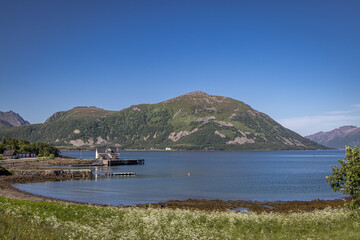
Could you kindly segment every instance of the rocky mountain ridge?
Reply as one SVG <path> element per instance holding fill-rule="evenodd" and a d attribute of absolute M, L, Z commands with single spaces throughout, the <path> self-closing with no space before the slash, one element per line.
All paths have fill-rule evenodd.
<path fill-rule="evenodd" d="M 0 129 L 4 129 L 8 128 L 15 127 L 23 125 L 30 124 L 30 123 L 22 118 L 19 114 L 14 112 L 10 110 L 11 111 L 5 112 L 0 111 Z"/>
<path fill-rule="evenodd" d="M 332 148 L 336 148 L 343 149 L 347 146 L 351 146 L 352 147 L 356 146 L 360 146 L 360 128 L 355 126 L 343 126 L 327 132 L 322 132 L 322 131 L 311 135 L 305 136 L 307 138 L 313 141 L 318 143 Z"/>

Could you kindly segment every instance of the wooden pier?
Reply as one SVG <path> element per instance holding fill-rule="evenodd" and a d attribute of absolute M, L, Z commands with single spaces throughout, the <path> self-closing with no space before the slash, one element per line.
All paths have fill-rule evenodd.
<path fill-rule="evenodd" d="M 144 159 L 113 159 L 111 160 L 102 160 L 102 164 L 106 166 L 123 165 L 144 165 Z"/>

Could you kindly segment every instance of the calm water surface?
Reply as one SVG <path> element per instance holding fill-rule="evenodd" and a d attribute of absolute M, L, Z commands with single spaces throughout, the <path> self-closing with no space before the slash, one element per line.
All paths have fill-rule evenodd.
<path fill-rule="evenodd" d="M 50 197 L 82 202 L 117 205 L 133 205 L 141 203 L 151 203 L 175 199 L 180 200 L 192 198 L 234 200 L 238 199 L 263 201 L 292 200 L 333 199 L 344 196 L 333 192 L 325 181 L 325 176 L 330 175 L 331 171 L 330 165 L 337 164 L 337 159 L 344 159 L 345 151 L 277 151 L 255 152 L 140 152 L 121 152 L 121 158 L 145 158 L 145 165 L 130 166 L 97 167 L 91 168 L 97 176 L 94 180 L 78 181 L 64 181 L 40 183 L 16 184 L 17 188 L 28 192 Z M 62 154 L 73 157 L 95 158 L 95 151 L 63 151 Z M 130 171 L 137 172 L 135 177 L 104 177 L 104 172 L 124 172 Z"/>

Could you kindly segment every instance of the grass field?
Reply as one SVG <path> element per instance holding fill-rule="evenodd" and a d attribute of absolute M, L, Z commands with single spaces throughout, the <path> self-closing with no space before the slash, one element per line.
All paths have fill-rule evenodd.
<path fill-rule="evenodd" d="M 360 218 L 346 209 L 327 209 L 313 212 L 284 214 L 267 213 L 265 214 L 224 212 L 207 212 L 184 210 L 129 208 L 106 207 L 48 202 L 38 202 L 8 199 L 0 196 L 0 239 L 7 239 L 360 239 Z"/>

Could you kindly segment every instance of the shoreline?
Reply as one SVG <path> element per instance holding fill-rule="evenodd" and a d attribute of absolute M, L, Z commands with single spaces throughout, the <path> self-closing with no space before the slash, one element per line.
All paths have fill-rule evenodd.
<path fill-rule="evenodd" d="M 239 200 L 200 199 L 188 199 L 186 200 L 171 200 L 163 202 L 146 204 L 138 204 L 134 207 L 147 208 L 151 207 L 156 208 L 183 209 L 210 211 L 234 211 L 238 212 L 245 211 L 249 211 L 258 213 L 267 212 L 271 212 L 286 213 L 304 211 L 311 211 L 323 209 L 327 207 L 332 207 L 339 208 L 344 207 L 344 199 L 324 200 L 315 199 L 311 201 L 277 201 L 273 202 L 269 201 L 259 202 L 261 201 Z M 64 202 L 76 204 L 103 206 L 110 206 L 105 204 L 95 204 L 64 200 L 42 196 L 22 191 L 11 185 L 18 183 L 28 183 L 54 181 L 67 180 L 76 180 L 87 179 L 82 177 L 56 176 L 36 176 L 16 174 L 16 172 L 36 170 L 41 167 L 62 166 L 89 166 L 89 160 L 69 159 L 44 160 L 34 159 L 20 160 L 7 161 L 0 161 L 0 166 L 15 171 L 15 175 L 7 176 L 0 176 L 0 195 L 7 198 L 36 201 Z M 129 206 L 116 206 L 119 207 L 131 207 Z"/>

